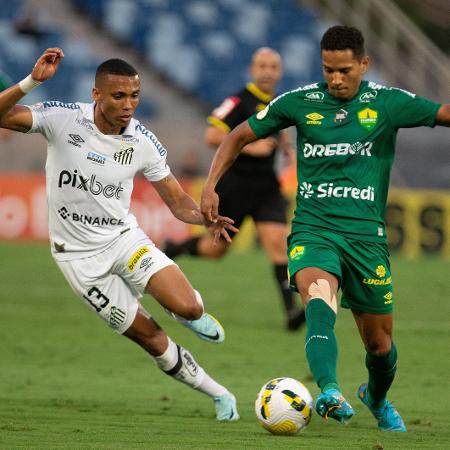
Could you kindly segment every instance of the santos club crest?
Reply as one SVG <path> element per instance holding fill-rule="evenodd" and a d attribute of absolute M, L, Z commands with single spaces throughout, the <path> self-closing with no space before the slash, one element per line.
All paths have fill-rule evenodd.
<path fill-rule="evenodd" d="M 129 147 L 127 146 L 122 149 L 114 154 L 114 160 L 119 163 L 123 165 L 127 165 L 131 164 L 131 162 L 134 150 L 133 147 Z"/>

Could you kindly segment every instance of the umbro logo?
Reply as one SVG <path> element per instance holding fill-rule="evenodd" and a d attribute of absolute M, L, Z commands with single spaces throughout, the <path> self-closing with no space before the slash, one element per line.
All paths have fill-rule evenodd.
<path fill-rule="evenodd" d="M 69 143 L 77 147 L 81 147 L 81 145 L 80 144 L 85 142 L 83 138 L 80 136 L 76 134 L 69 134 L 70 140 L 66 141 Z"/>

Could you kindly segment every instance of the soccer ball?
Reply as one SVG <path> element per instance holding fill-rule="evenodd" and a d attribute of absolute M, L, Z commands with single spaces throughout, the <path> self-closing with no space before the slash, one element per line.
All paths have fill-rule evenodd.
<path fill-rule="evenodd" d="M 261 389 L 255 402 L 255 410 L 257 418 L 263 427 L 273 434 L 278 435 L 292 435 L 298 433 L 308 425 L 311 419 L 313 404 L 313 400 L 311 395 L 307 388 L 300 382 L 291 378 L 275 378 L 266 383 Z"/>

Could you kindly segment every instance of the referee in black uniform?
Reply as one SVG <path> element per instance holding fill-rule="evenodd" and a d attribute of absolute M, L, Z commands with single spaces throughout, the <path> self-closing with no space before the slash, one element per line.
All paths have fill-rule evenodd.
<path fill-rule="evenodd" d="M 280 290 L 286 314 L 286 325 L 289 330 L 296 330 L 305 322 L 304 310 L 297 305 L 287 279 L 287 261 L 286 240 L 288 233 L 286 218 L 286 201 L 281 192 L 279 183 L 274 168 L 275 154 L 278 147 L 287 152 L 290 142 L 287 134 L 283 132 L 278 135 L 256 141 L 246 146 L 228 171 L 222 178 L 216 188 L 221 200 L 220 207 L 220 214 L 230 217 L 235 221 L 234 226 L 239 227 L 247 215 L 254 220 L 260 242 L 272 262 L 275 277 Z M 217 149 L 228 132 L 255 113 L 263 109 L 274 98 L 276 85 L 282 75 L 281 58 L 277 52 L 267 47 L 262 47 L 254 53 L 250 67 L 251 82 L 237 94 L 227 98 L 212 113 L 208 118 L 209 125 L 204 136 L 207 143 Z M 166 242 L 164 252 L 171 258 L 184 254 L 218 259 L 224 256 L 230 245 L 223 239 L 213 246 L 213 236 L 206 234 L 177 244 L 170 241 Z"/>

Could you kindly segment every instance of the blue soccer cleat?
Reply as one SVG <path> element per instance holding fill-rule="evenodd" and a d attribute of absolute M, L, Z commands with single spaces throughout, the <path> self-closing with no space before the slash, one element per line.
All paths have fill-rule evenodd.
<path fill-rule="evenodd" d="M 399 413 L 387 399 L 381 408 L 375 408 L 370 405 L 367 393 L 368 385 L 365 383 L 360 386 L 357 393 L 358 397 L 369 409 L 378 422 L 378 428 L 383 431 L 406 432 L 407 430 L 405 425 Z"/>
<path fill-rule="evenodd" d="M 234 395 L 229 392 L 220 396 L 214 397 L 214 401 L 216 410 L 216 419 L 219 421 L 236 421 L 240 419 L 236 404 L 236 399 Z"/>
<path fill-rule="evenodd" d="M 340 391 L 336 389 L 329 389 L 319 395 L 316 401 L 316 410 L 319 415 L 326 419 L 330 417 L 342 423 L 346 423 L 355 413 L 352 407 L 345 399 Z"/>
<path fill-rule="evenodd" d="M 218 344 L 223 342 L 225 338 L 225 333 L 223 328 L 219 321 L 211 315 L 207 313 L 203 313 L 200 319 L 189 321 L 187 320 L 180 322 L 185 326 L 194 332 L 200 338 L 209 342 Z"/>

